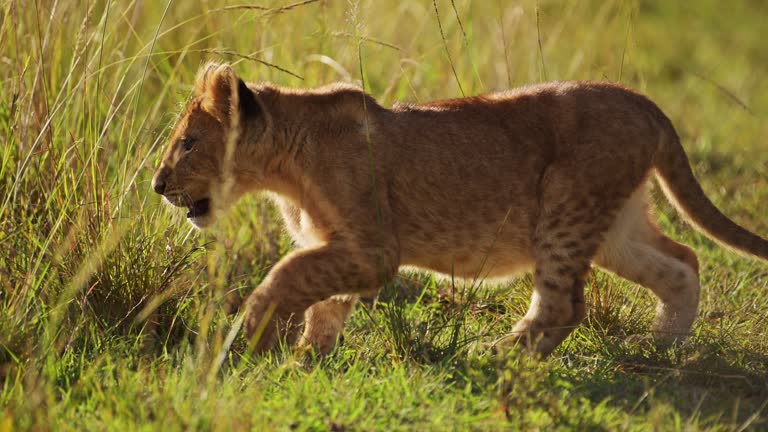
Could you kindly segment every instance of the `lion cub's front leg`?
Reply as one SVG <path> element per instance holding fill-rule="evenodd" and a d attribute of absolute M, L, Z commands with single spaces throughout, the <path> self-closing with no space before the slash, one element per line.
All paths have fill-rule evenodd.
<path fill-rule="evenodd" d="M 304 331 L 299 343 L 299 347 L 310 347 L 320 354 L 328 354 L 334 347 L 338 338 L 342 333 L 346 320 L 350 316 L 359 297 L 358 295 L 337 295 L 313 305 L 306 310 L 304 317 Z"/>
<path fill-rule="evenodd" d="M 254 345 L 256 353 L 273 347 L 279 335 L 290 331 L 299 323 L 309 307 L 338 294 L 354 294 L 368 291 L 381 285 L 395 274 L 397 263 L 391 262 L 396 255 L 379 248 L 363 248 L 346 244 L 330 244 L 293 252 L 280 261 L 247 300 L 245 326 L 246 336 Z M 303 343 L 310 344 L 322 341 L 318 349 L 333 347 L 333 342 L 326 343 L 331 337 L 335 343 L 336 335 L 330 336 L 333 331 L 340 331 L 343 321 L 350 312 L 354 302 L 349 301 L 347 305 L 334 311 L 333 328 L 329 328 L 330 316 L 325 320 L 311 317 Z M 323 311 L 328 312 L 327 305 L 319 304 L 319 309 L 313 310 L 310 314 Z"/>

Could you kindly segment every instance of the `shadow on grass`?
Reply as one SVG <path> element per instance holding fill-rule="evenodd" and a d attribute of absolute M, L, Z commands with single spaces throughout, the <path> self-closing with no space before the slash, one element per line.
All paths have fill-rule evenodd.
<path fill-rule="evenodd" d="M 415 286 L 400 287 L 407 295 L 384 293 L 383 307 L 376 325 L 383 328 L 382 337 L 392 351 L 406 361 L 429 367 L 445 381 L 445 385 L 463 388 L 470 387 L 474 393 L 496 395 L 511 423 L 528 426 L 526 418 L 539 416 L 524 413 L 542 411 L 553 423 L 580 429 L 604 430 L 605 425 L 578 410 L 605 407 L 617 410 L 643 423 L 649 418 L 672 415 L 680 422 L 697 426 L 726 426 L 733 429 L 768 427 L 768 355 L 739 344 L 737 338 L 730 339 L 714 333 L 694 336 L 690 342 L 681 346 L 654 345 L 650 337 L 633 340 L 628 335 L 646 334 L 651 305 L 627 306 L 623 313 L 616 305 L 626 301 L 623 287 L 615 285 L 609 277 L 600 275 L 590 278 L 592 288 L 590 317 L 548 360 L 535 361 L 519 351 L 504 360 L 472 351 L 472 342 L 503 334 L 495 329 L 485 335 L 477 322 L 502 319 L 511 323 L 522 305 L 497 300 L 498 296 L 480 299 L 474 294 L 456 299 L 457 305 L 444 299 L 444 285 L 431 285 L 429 280 L 416 281 Z M 439 336 L 447 328 L 460 336 L 458 340 Z M 499 303 L 499 307 L 479 308 L 482 303 Z"/>
<path fill-rule="evenodd" d="M 652 402 L 661 402 L 672 406 L 682 419 L 690 418 L 730 420 L 735 426 L 749 420 L 754 416 L 752 427 L 768 425 L 764 416 L 768 394 L 768 376 L 765 371 L 768 364 L 768 355 L 741 348 L 727 348 L 715 343 L 695 342 L 685 347 L 665 348 L 646 343 L 639 347 L 628 348 L 625 342 L 607 342 L 604 355 L 566 354 L 562 361 L 567 367 L 560 369 L 561 377 L 571 383 L 574 393 L 595 402 L 608 401 L 609 405 L 621 408 L 631 415 L 645 415 L 652 406 Z"/>

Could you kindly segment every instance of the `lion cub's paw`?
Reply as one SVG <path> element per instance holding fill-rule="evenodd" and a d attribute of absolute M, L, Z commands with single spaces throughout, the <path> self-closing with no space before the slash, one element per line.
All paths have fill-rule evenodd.
<path fill-rule="evenodd" d="M 271 298 L 254 293 L 249 298 L 246 304 L 245 329 L 248 342 L 254 353 L 263 353 L 275 347 L 280 340 L 290 344 L 295 341 L 298 329 L 295 314 L 286 312 L 277 307 L 277 303 L 271 300 Z"/>
<path fill-rule="evenodd" d="M 301 350 L 307 351 L 312 351 L 316 354 L 324 356 L 329 354 L 338 346 L 342 345 L 344 341 L 344 336 L 338 332 L 327 331 L 323 332 L 313 332 L 308 335 L 306 331 L 299 341 L 298 348 Z"/>

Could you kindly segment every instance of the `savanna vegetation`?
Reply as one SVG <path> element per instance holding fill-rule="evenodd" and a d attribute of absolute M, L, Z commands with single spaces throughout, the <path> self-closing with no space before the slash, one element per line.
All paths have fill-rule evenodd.
<path fill-rule="evenodd" d="M 530 277 L 484 284 L 405 271 L 375 299 L 366 300 L 351 317 L 344 344 L 325 359 L 299 355 L 287 347 L 264 357 L 252 356 L 239 332 L 242 321 L 237 305 L 291 246 L 271 205 L 257 196 L 246 199 L 211 231 L 198 232 L 150 191 L 150 179 L 170 129 L 189 95 L 198 66 L 206 60 L 228 61 L 246 79 L 307 88 L 340 80 L 359 84 L 385 105 L 475 94 L 548 80 L 592 79 L 625 83 L 654 99 L 675 123 L 705 191 L 727 215 L 760 234 L 768 235 L 768 50 L 764 49 L 768 3 L 756 0 L 679 2 L 658 0 L 563 1 L 545 0 L 266 1 L 6 0 L 0 3 L 0 348 L 0 430 L 287 430 L 760 430 L 768 426 L 768 265 L 729 252 L 688 228 L 655 188 L 653 192 L 664 231 L 695 248 L 701 258 L 703 291 L 700 313 L 688 344 L 671 347 L 658 346 L 631 336 L 649 334 L 653 297 L 640 287 L 596 270 L 588 277 L 588 319 L 548 360 L 533 361 L 523 354 L 497 358 L 474 351 L 475 343 L 503 335 L 524 312 L 532 289 Z"/>

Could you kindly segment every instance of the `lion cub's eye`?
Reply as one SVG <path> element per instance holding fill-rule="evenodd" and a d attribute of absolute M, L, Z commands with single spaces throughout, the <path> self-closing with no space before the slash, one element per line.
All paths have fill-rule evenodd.
<path fill-rule="evenodd" d="M 189 151 L 192 149 L 194 145 L 195 139 L 191 137 L 186 137 L 181 140 L 181 145 L 184 151 Z"/>

